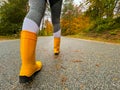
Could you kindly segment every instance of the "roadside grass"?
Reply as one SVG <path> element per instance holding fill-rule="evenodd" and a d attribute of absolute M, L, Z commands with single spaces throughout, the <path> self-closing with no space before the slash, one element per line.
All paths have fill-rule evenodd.
<path fill-rule="evenodd" d="M 0 41 L 5 40 L 18 39 L 19 39 L 19 35 L 9 35 L 7 36 L 0 36 Z"/>
<path fill-rule="evenodd" d="M 83 39 L 92 40 L 104 42 L 115 43 L 120 44 L 120 29 L 116 29 L 118 30 L 112 30 L 101 33 L 90 33 L 92 32 L 86 33 L 81 33 L 74 35 L 69 35 L 66 37 L 74 38 L 78 38 Z"/>
<path fill-rule="evenodd" d="M 116 39 L 118 40 L 114 40 L 106 39 L 98 37 L 96 38 L 82 35 L 70 35 L 66 37 L 73 38 L 77 38 L 89 40 L 93 40 L 97 41 L 106 42 L 113 43 L 120 44 L 120 40 Z"/>
<path fill-rule="evenodd" d="M 118 29 L 112 30 L 108 30 L 104 32 L 100 33 L 86 32 L 83 33 L 82 31 L 81 33 L 74 35 L 68 35 L 64 37 L 77 38 L 91 40 L 99 41 L 104 42 L 115 43 L 120 44 L 120 28 Z M 18 34 L 13 34 L 15 35 L 1 36 L 0 37 L 0 41 L 4 40 L 19 39 L 20 37 L 20 35 Z"/>

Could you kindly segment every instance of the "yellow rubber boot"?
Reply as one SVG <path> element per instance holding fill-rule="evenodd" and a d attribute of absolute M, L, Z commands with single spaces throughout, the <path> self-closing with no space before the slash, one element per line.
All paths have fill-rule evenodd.
<path fill-rule="evenodd" d="M 59 55 L 60 51 L 60 38 L 58 38 L 54 37 L 54 53 L 55 55 Z"/>
<path fill-rule="evenodd" d="M 42 66 L 42 63 L 39 61 L 35 61 L 35 51 L 36 47 L 37 35 L 34 33 L 27 31 L 22 31 L 21 34 L 20 49 L 20 51 L 22 63 L 20 71 L 19 80 L 20 83 L 24 83 L 32 81 L 34 76 L 35 76 L 37 72 L 41 70 Z"/>

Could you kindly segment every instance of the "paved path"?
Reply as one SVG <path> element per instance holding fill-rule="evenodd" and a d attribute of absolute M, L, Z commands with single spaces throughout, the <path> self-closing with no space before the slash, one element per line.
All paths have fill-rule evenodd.
<path fill-rule="evenodd" d="M 120 45 L 111 44 L 107 43 L 97 42 L 84 40 L 74 39 L 62 37 L 61 50 L 61 52 L 59 56 L 54 56 L 53 53 L 53 37 L 40 37 L 38 40 L 36 53 L 37 57 L 36 58 L 42 61 L 44 66 L 43 66 L 42 70 L 37 76 L 33 82 L 29 84 L 19 84 L 18 80 L 18 76 L 20 65 L 19 44 L 19 40 L 1 41 L 0 42 L 0 90 L 120 90 Z"/>

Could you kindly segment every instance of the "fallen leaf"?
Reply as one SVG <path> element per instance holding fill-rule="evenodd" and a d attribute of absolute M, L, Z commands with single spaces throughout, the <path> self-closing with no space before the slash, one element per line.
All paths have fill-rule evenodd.
<path fill-rule="evenodd" d="M 63 89 L 66 90 L 70 90 L 67 88 Z"/>
<path fill-rule="evenodd" d="M 61 69 L 62 66 L 59 64 L 57 64 L 56 67 L 57 70 Z"/>
<path fill-rule="evenodd" d="M 97 67 L 100 67 L 100 64 L 96 64 Z"/>
<path fill-rule="evenodd" d="M 63 85 L 64 85 L 67 80 L 67 77 L 66 76 L 62 76 L 61 81 Z"/>
<path fill-rule="evenodd" d="M 76 51 L 72 51 L 75 52 L 80 52 L 80 50 L 74 50 Z"/>
<path fill-rule="evenodd" d="M 80 62 L 84 62 L 80 60 L 72 60 L 72 62 L 76 63 Z"/>
<path fill-rule="evenodd" d="M 85 85 L 83 84 L 81 84 L 80 87 L 81 90 L 84 90 Z"/>
<path fill-rule="evenodd" d="M 118 78 L 114 78 L 111 80 L 116 81 L 118 80 Z"/>
<path fill-rule="evenodd" d="M 65 67 L 61 66 L 62 69 L 67 69 Z"/>

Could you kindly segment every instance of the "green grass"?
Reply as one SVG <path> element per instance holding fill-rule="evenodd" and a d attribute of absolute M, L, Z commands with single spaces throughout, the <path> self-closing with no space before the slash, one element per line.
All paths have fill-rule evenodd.
<path fill-rule="evenodd" d="M 19 39 L 19 36 L 16 36 L 12 35 L 10 36 L 0 36 L 0 41 L 3 40 L 8 40 L 15 39 Z"/>
<path fill-rule="evenodd" d="M 120 44 L 120 29 L 118 30 L 113 30 L 101 33 L 81 33 L 74 35 L 69 35 L 66 37 L 77 38 L 90 40 L 93 40 L 105 42 L 115 43 Z"/>

